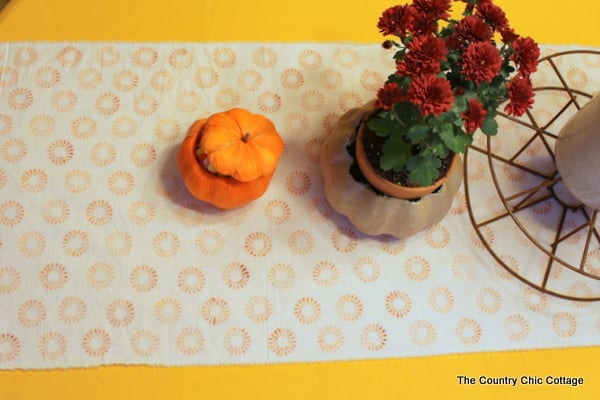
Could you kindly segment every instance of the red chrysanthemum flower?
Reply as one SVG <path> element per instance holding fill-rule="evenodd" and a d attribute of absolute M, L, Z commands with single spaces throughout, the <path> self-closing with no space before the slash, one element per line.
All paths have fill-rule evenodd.
<path fill-rule="evenodd" d="M 377 97 L 375 105 L 376 108 L 386 110 L 390 110 L 395 103 L 401 102 L 406 100 L 406 97 L 402 89 L 394 82 L 388 82 L 390 83 L 385 83 L 383 87 L 379 89 L 377 93 Z"/>
<path fill-rule="evenodd" d="M 495 31 L 500 32 L 510 27 L 504 11 L 502 9 L 491 2 L 487 1 L 479 2 L 476 6 L 476 11 Z"/>
<path fill-rule="evenodd" d="M 502 59 L 498 49 L 494 45 L 489 42 L 477 42 L 469 45 L 463 53 L 462 64 L 463 73 L 465 77 L 476 84 L 479 84 L 485 81 L 490 82 L 499 74 L 502 63 Z"/>
<path fill-rule="evenodd" d="M 511 28 L 509 27 L 500 31 L 501 36 L 504 43 L 510 44 L 520 36 Z"/>
<path fill-rule="evenodd" d="M 528 37 L 524 38 L 520 37 L 513 42 L 513 48 L 514 52 L 511 56 L 510 59 L 516 63 L 519 68 L 519 72 L 526 77 L 537 70 L 537 65 L 540 54 L 540 50 L 537 44 L 533 39 Z"/>
<path fill-rule="evenodd" d="M 509 101 L 504 110 L 510 115 L 517 116 L 521 116 L 532 106 L 534 102 L 533 98 L 534 94 L 531 82 L 529 78 L 520 76 L 517 76 L 505 84 L 508 92 Z"/>
<path fill-rule="evenodd" d="M 470 43 L 473 42 L 486 41 L 491 39 L 493 35 L 493 32 L 488 24 L 483 19 L 478 16 L 467 16 L 458 22 L 456 26 L 456 33 L 465 41 Z"/>
<path fill-rule="evenodd" d="M 454 97 L 450 82 L 443 78 L 438 77 L 434 75 L 425 75 L 414 79 L 410 84 L 407 95 L 410 102 L 417 106 L 423 116 L 435 115 L 439 115 L 450 110 L 454 101 Z"/>
<path fill-rule="evenodd" d="M 444 40 L 437 36 L 416 36 L 407 46 L 407 52 L 402 61 L 398 63 L 397 70 L 399 74 L 413 77 L 418 75 L 435 74 L 441 72 L 441 66 L 440 62 L 446 60 L 447 50 Z"/>
<path fill-rule="evenodd" d="M 464 121 L 464 127 L 466 132 L 470 134 L 474 132 L 479 128 L 480 128 L 485 119 L 487 112 L 479 101 L 478 99 L 472 99 L 468 101 L 469 107 L 467 111 L 461 115 Z"/>
<path fill-rule="evenodd" d="M 395 35 L 404 38 L 409 27 L 411 26 L 414 15 L 414 9 L 408 5 L 398 5 L 389 8 L 384 11 L 378 22 L 377 26 L 383 35 Z"/>
<path fill-rule="evenodd" d="M 429 14 L 415 9 L 413 18 L 408 29 L 413 36 L 417 36 L 433 34 L 437 29 L 437 20 Z"/>
<path fill-rule="evenodd" d="M 435 20 L 448 20 L 450 17 L 451 0 L 414 0 L 413 3 L 417 11 L 428 15 Z"/>

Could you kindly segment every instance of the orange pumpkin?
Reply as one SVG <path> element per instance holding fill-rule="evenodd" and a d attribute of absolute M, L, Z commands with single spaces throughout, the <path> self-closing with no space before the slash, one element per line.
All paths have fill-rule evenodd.
<path fill-rule="evenodd" d="M 223 209 L 235 208 L 251 202 L 264 194 L 276 169 L 284 144 L 271 121 L 259 114 L 253 114 L 243 109 L 234 109 L 215 114 L 206 119 L 199 119 L 191 125 L 180 148 L 177 160 L 179 169 L 187 188 L 193 196 Z"/>

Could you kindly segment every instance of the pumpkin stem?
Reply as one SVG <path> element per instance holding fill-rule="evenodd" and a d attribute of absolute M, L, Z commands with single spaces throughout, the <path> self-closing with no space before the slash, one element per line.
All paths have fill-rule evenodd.
<path fill-rule="evenodd" d="M 247 142 L 250 138 L 251 134 L 250 132 L 246 132 L 242 138 L 242 140 L 244 143 Z"/>

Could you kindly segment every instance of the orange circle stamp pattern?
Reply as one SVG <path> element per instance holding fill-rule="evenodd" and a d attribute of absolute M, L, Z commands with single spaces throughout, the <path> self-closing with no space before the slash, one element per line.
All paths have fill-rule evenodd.
<path fill-rule="evenodd" d="M 174 86 L 176 82 L 174 75 L 168 70 L 163 69 L 157 71 L 152 74 L 150 81 L 150 87 L 160 93 L 166 93 L 171 90 Z"/>
<path fill-rule="evenodd" d="M 299 64 L 305 69 L 311 70 L 318 69 L 322 64 L 322 56 L 320 52 L 312 49 L 308 49 L 301 52 L 299 56 Z"/>
<path fill-rule="evenodd" d="M 138 86 L 139 81 L 139 77 L 134 71 L 130 70 L 123 70 L 116 73 L 113 77 L 113 84 L 117 90 L 121 91 L 128 92 L 134 89 Z"/>
<path fill-rule="evenodd" d="M 225 88 L 218 91 L 216 95 L 216 104 L 222 109 L 229 109 L 234 108 L 239 106 L 240 100 L 240 94 L 235 89 L 231 88 Z M 193 104 L 199 104 L 199 97 L 198 100 Z"/>
<path fill-rule="evenodd" d="M 182 292 L 189 294 L 195 294 L 201 292 L 206 282 L 205 275 L 200 268 L 190 267 L 186 268 L 179 272 L 177 279 L 177 285 Z"/>
<path fill-rule="evenodd" d="M 285 130 L 295 135 L 300 135 L 305 134 L 308 130 L 310 124 L 308 118 L 304 115 L 300 113 L 292 113 L 287 115 L 284 121 Z"/>
<path fill-rule="evenodd" d="M 156 213 L 153 205 L 146 201 L 142 200 L 133 202 L 128 209 L 128 217 L 134 224 L 139 225 L 144 225 L 150 222 L 154 218 Z"/>
<path fill-rule="evenodd" d="M 114 281 L 116 277 L 115 271 L 111 264 L 100 262 L 102 263 L 96 263 L 92 265 L 87 269 L 86 274 L 86 278 L 89 286 L 98 290 L 102 290 L 108 288 Z"/>
<path fill-rule="evenodd" d="M 28 150 L 26 143 L 24 140 L 17 138 L 12 138 L 5 141 L 0 148 L 0 155 L 5 162 L 12 163 L 16 163 L 22 160 L 26 157 Z"/>
<path fill-rule="evenodd" d="M 12 127 L 12 119 L 9 115 L 5 114 L 0 114 L 0 136 L 1 136 L 5 135 L 11 131 Z"/>
<path fill-rule="evenodd" d="M 138 115 L 142 117 L 147 117 L 155 113 L 158 108 L 158 100 L 153 96 L 147 93 L 143 93 L 135 97 L 133 106 L 134 112 Z"/>
<path fill-rule="evenodd" d="M 18 82 L 18 73 L 16 69 L 12 67 L 5 66 L 0 68 L 0 87 L 8 87 L 12 86 Z"/>
<path fill-rule="evenodd" d="M 343 76 L 338 70 L 332 69 L 327 69 L 321 73 L 320 80 L 323 87 L 327 89 L 334 90 L 340 89 L 343 85 Z"/>
<path fill-rule="evenodd" d="M 419 346 L 427 346 L 433 344 L 435 341 L 437 336 L 435 328 L 431 322 L 423 320 L 418 320 L 411 324 L 409 330 L 409 335 L 411 342 Z"/>
<path fill-rule="evenodd" d="M 125 256 L 130 253 L 133 245 L 133 240 L 130 234 L 126 232 L 120 231 L 110 233 L 105 240 L 105 248 L 108 253 L 109 254 L 116 257 L 121 257 Z"/>
<path fill-rule="evenodd" d="M 302 171 L 294 171 L 287 176 L 285 181 L 287 190 L 292 194 L 297 195 L 302 195 L 307 193 L 311 188 L 312 182 L 308 174 Z"/>
<path fill-rule="evenodd" d="M 256 91 L 262 84 L 264 80 L 263 76 L 257 71 L 253 69 L 243 71 L 238 78 L 238 82 L 239 86 L 246 90 L 251 91 Z"/>
<path fill-rule="evenodd" d="M 83 56 L 82 51 L 77 48 L 73 46 L 67 46 L 60 50 L 60 51 L 57 55 L 57 60 L 60 65 L 66 68 L 71 68 L 77 66 L 80 62 Z"/>
<path fill-rule="evenodd" d="M 51 88 L 55 86 L 59 83 L 61 79 L 61 75 L 59 71 L 55 68 L 47 65 L 39 69 L 36 73 L 35 78 L 36 82 L 41 88 L 46 89 Z"/>
<path fill-rule="evenodd" d="M 335 310 L 339 318 L 347 322 L 352 322 L 356 321 L 362 317 L 364 309 L 363 304 L 360 298 L 356 295 L 349 294 L 341 296 L 336 302 L 335 305 Z"/>
<path fill-rule="evenodd" d="M 228 330 L 225 334 L 223 342 L 223 345 L 227 353 L 233 356 L 239 356 L 247 353 L 251 346 L 251 337 L 249 333 L 246 329 L 234 327 Z"/>
<path fill-rule="evenodd" d="M 155 253 L 159 256 L 165 258 L 173 257 L 176 253 L 177 254 L 180 248 L 180 240 L 178 236 L 172 232 L 163 231 L 156 235 L 153 239 L 152 243 L 152 247 Z"/>
<path fill-rule="evenodd" d="M 133 270 L 130 275 L 130 284 L 132 288 L 138 292 L 148 292 L 154 289 L 158 285 L 159 277 L 157 271 L 153 268 L 147 265 L 140 265 Z"/>
<path fill-rule="evenodd" d="M 111 175 L 108 180 L 108 186 L 110 191 L 114 194 L 118 196 L 122 196 L 130 193 L 133 189 L 135 184 L 135 180 L 134 176 L 130 173 L 126 171 L 117 171 Z"/>
<path fill-rule="evenodd" d="M 219 253 L 223 248 L 225 244 L 225 239 L 221 232 L 216 230 L 205 230 L 200 233 L 194 242 L 196 246 L 203 254 L 208 255 L 214 255 Z"/>
<path fill-rule="evenodd" d="M 448 313 L 454 308 L 455 300 L 455 296 L 449 288 L 445 287 L 436 287 L 431 291 L 428 299 L 430 307 L 436 312 L 442 314 Z"/>
<path fill-rule="evenodd" d="M 296 302 L 294 306 L 294 314 L 296 318 L 300 323 L 305 324 L 312 324 L 316 322 L 320 319 L 322 312 L 320 303 L 315 299 L 311 297 L 303 297 Z"/>
<path fill-rule="evenodd" d="M 428 229 L 426 235 L 426 243 L 431 247 L 435 249 L 442 249 L 448 246 L 450 241 L 450 234 L 448 230 L 445 226 L 438 224 Z"/>
<path fill-rule="evenodd" d="M 419 256 L 410 257 L 405 263 L 404 267 L 408 277 L 414 281 L 423 281 L 427 279 L 430 275 L 431 271 L 431 266 L 429 261 L 423 257 Z"/>
<path fill-rule="evenodd" d="M 74 147 L 69 141 L 63 140 L 58 140 L 51 143 L 48 148 L 48 156 L 51 162 L 56 165 L 62 165 L 68 162 L 73 158 L 74 154 Z"/>
<path fill-rule="evenodd" d="M 35 193 L 40 192 L 46 189 L 48 182 L 48 177 L 46 172 L 40 169 L 30 169 L 26 171 L 21 175 L 20 179 L 21 187 L 27 192 L 31 192 Z"/>
<path fill-rule="evenodd" d="M 478 343 L 481 339 L 483 332 L 480 323 L 475 320 L 471 318 L 461 318 L 456 325 L 455 332 L 458 339 L 462 344 L 467 345 L 473 345 Z"/>
<path fill-rule="evenodd" d="M 119 110 L 121 101 L 117 95 L 110 93 L 105 93 L 100 95 L 97 99 L 95 103 L 95 108 L 98 113 L 104 116 L 109 116 L 116 113 Z"/>
<path fill-rule="evenodd" d="M 185 328 L 179 332 L 176 338 L 176 346 L 179 352 L 187 356 L 191 356 L 197 354 L 204 348 L 205 342 L 204 336 L 200 330 L 196 328 L 189 328 Z"/>
<path fill-rule="evenodd" d="M 553 316 L 552 321 L 552 328 L 556 335 L 562 338 L 570 338 L 574 336 L 577 330 L 577 322 L 575 318 L 571 313 L 565 312 L 559 312 Z"/>
<path fill-rule="evenodd" d="M 141 329 L 135 333 L 131 339 L 131 348 L 134 354 L 143 358 L 147 358 L 151 356 L 159 350 L 160 344 L 160 338 L 156 333 L 151 331 L 147 329 Z"/>
<path fill-rule="evenodd" d="M 280 78 L 280 82 L 283 87 L 289 89 L 297 89 L 301 87 L 304 83 L 304 77 L 301 71 L 297 69 L 293 68 L 288 68 L 281 73 Z"/>
<path fill-rule="evenodd" d="M 218 83 L 219 79 L 219 75 L 217 71 L 210 67 L 201 67 L 196 70 L 194 77 L 194 81 L 198 87 L 202 89 L 206 89 L 214 87 Z"/>
<path fill-rule="evenodd" d="M 357 234 L 353 228 L 347 226 L 343 226 L 336 230 L 331 236 L 331 242 L 335 250 L 341 253 L 349 253 L 355 250 L 358 245 Z"/>
<path fill-rule="evenodd" d="M 135 307 L 133 303 L 127 300 L 121 299 L 117 299 L 110 303 L 106 311 L 106 317 L 110 324 L 115 327 L 125 327 L 130 325 L 133 320 L 135 316 Z"/>
<path fill-rule="evenodd" d="M 47 290 L 58 290 L 62 288 L 66 283 L 68 279 L 68 273 L 66 267 L 60 263 L 52 262 L 44 266 L 40 272 L 40 280 L 43 287 Z"/>
<path fill-rule="evenodd" d="M 317 342 L 319 347 L 322 351 L 330 353 L 339 351 L 343 346 L 345 342 L 345 336 L 340 328 L 332 325 L 327 325 L 319 330 L 317 337 Z"/>
<path fill-rule="evenodd" d="M 122 116 L 115 119 L 112 125 L 112 132 L 116 137 L 121 138 L 126 138 L 132 136 L 136 133 L 137 129 L 137 122 L 133 118 L 129 117 Z"/>
<path fill-rule="evenodd" d="M 383 349 L 386 345 L 388 340 L 388 336 L 387 332 L 383 326 L 379 324 L 369 324 L 362 329 L 360 333 L 360 343 L 362 348 L 371 351 L 379 351 Z"/>
<path fill-rule="evenodd" d="M 180 318 L 183 312 L 183 308 L 180 302 L 174 298 L 170 297 L 166 297 L 161 299 L 155 304 L 154 309 L 154 316 L 160 323 L 165 324 L 173 324 L 177 322 Z"/>
<path fill-rule="evenodd" d="M 222 274 L 222 278 L 226 286 L 232 289 L 241 289 L 246 286 L 250 278 L 250 273 L 248 269 L 244 264 L 236 262 L 231 263 L 227 264 Z"/>
<path fill-rule="evenodd" d="M 25 215 L 25 209 L 22 204 L 18 202 L 13 200 L 9 200 L 0 204 L 0 225 L 12 227 L 17 225 L 21 223 Z"/>
<path fill-rule="evenodd" d="M 231 48 L 223 47 L 222 48 L 218 48 L 214 50 L 213 57 L 213 61 L 218 67 L 223 68 L 229 68 L 233 67 L 236 63 L 237 59 L 236 53 Z"/>
<path fill-rule="evenodd" d="M 328 261 L 322 261 L 317 263 L 314 267 L 312 271 L 312 278 L 319 286 L 328 287 L 333 286 L 338 280 L 340 276 L 340 272 L 336 265 L 332 262 Z"/>
<path fill-rule="evenodd" d="M 22 87 L 17 87 L 9 92 L 8 97 L 8 103 L 9 107 L 15 110 L 21 111 L 27 108 L 32 104 L 34 100 L 33 93 L 30 89 Z"/>
<path fill-rule="evenodd" d="M 286 264 L 282 263 L 277 263 L 272 266 L 269 270 L 267 275 L 270 283 L 276 288 L 282 290 L 288 289 L 293 286 L 295 281 L 296 275 L 292 267 Z M 313 275 L 314 277 L 314 270 Z"/>
<path fill-rule="evenodd" d="M 246 237 L 244 241 L 244 248 L 251 256 L 256 257 L 264 257 L 270 253 L 273 246 L 271 238 L 266 233 L 262 232 L 253 232 Z"/>
<path fill-rule="evenodd" d="M 169 55 L 168 59 L 169 65 L 173 68 L 179 70 L 186 69 L 192 66 L 193 60 L 193 56 L 189 50 L 184 48 L 180 48 L 172 51 Z"/>
<path fill-rule="evenodd" d="M 84 300 L 79 297 L 70 296 L 63 299 L 60 303 L 58 309 L 58 313 L 59 319 L 63 322 L 67 324 L 76 324 L 82 321 L 86 317 L 87 311 L 87 306 Z"/>
<path fill-rule="evenodd" d="M 14 360 L 20 355 L 21 351 L 21 343 L 19 339 L 16 335 L 9 333 L 0 333 L 0 362 L 9 362 Z"/>
<path fill-rule="evenodd" d="M 254 60 L 255 65 L 261 68 L 271 68 L 277 63 L 278 59 L 277 53 L 273 49 L 268 47 L 262 46 L 253 51 L 252 56 L 253 62 Z"/>
<path fill-rule="evenodd" d="M 245 313 L 253 322 L 258 323 L 262 323 L 267 321 L 271 316 L 273 312 L 273 306 L 271 302 L 267 297 L 263 296 L 253 296 L 247 301 L 245 308 Z"/>
<path fill-rule="evenodd" d="M 291 209 L 287 202 L 278 199 L 276 200 L 272 200 L 267 203 L 264 209 L 264 213 L 267 220 L 271 223 L 278 225 L 288 222 L 291 216 Z"/>
<path fill-rule="evenodd" d="M 74 137 L 81 139 L 87 139 L 91 137 L 96 133 L 97 129 L 97 122 L 91 118 L 87 117 L 78 117 L 72 122 L 71 126 L 71 130 Z"/>
<path fill-rule="evenodd" d="M 291 233 L 288 238 L 288 246 L 293 253 L 299 255 L 305 255 L 309 253 L 313 250 L 315 241 L 312 235 L 308 231 L 304 230 L 296 230 Z"/>
<path fill-rule="evenodd" d="M 156 50 L 150 47 L 145 46 L 141 47 L 134 52 L 133 57 L 134 64 L 140 67 L 144 68 L 148 68 L 154 65 L 158 60 L 158 54 Z"/>
<path fill-rule="evenodd" d="M 301 104 L 304 110 L 307 111 L 313 112 L 322 110 L 324 105 L 325 99 L 321 92 L 313 89 L 311 89 L 301 94 Z"/>
<path fill-rule="evenodd" d="M 20 47 L 15 51 L 13 60 L 15 65 L 18 67 L 28 67 L 34 64 L 38 59 L 38 54 L 37 50 L 31 47 Z"/>
<path fill-rule="evenodd" d="M 387 312 L 391 315 L 396 318 L 403 318 L 408 315 L 411 311 L 413 307 L 413 303 L 408 293 L 401 291 L 396 290 L 390 293 L 386 296 L 385 301 L 385 308 Z"/>
<path fill-rule="evenodd" d="M 182 111 L 187 112 L 193 112 L 199 108 L 201 103 L 200 96 L 196 92 L 192 91 L 183 91 L 178 94 L 176 102 L 177 108 Z M 225 106 L 226 107 L 228 106 L 233 107 L 233 103 Z M 221 106 L 224 104 L 220 104 Z"/>
<path fill-rule="evenodd" d="M 282 104 L 282 100 L 281 96 L 277 93 L 272 91 L 267 91 L 258 96 L 257 103 L 258 107 L 261 112 L 266 113 L 274 113 L 280 110 Z"/>
<path fill-rule="evenodd" d="M 79 71 L 77 75 L 78 82 L 80 87 L 84 89 L 88 89 L 88 90 L 96 88 L 102 81 L 102 75 L 100 71 L 96 69 L 92 68 L 87 68 Z"/>
<path fill-rule="evenodd" d="M 273 331 L 272 331 L 268 338 L 268 347 L 271 352 L 280 357 L 288 356 L 295 350 L 297 343 L 296 337 L 293 331 L 289 329 L 285 328 L 277 328 Z"/>
<path fill-rule="evenodd" d="M 149 166 L 156 160 L 157 156 L 157 151 L 155 147 L 147 143 L 138 143 L 131 149 L 130 154 L 130 159 L 137 167 L 144 168 Z"/>
<path fill-rule="evenodd" d="M 53 94 L 51 100 L 51 104 L 54 109 L 58 112 L 65 113 L 70 112 L 74 110 L 77 104 L 78 100 L 78 96 L 73 91 L 67 90 L 62 90 Z"/>
<path fill-rule="evenodd" d="M 24 256 L 30 258 L 37 257 L 43 254 L 47 247 L 47 243 L 46 238 L 41 232 L 37 231 L 28 231 L 19 236 L 17 244 L 20 253 Z"/>
<path fill-rule="evenodd" d="M 360 281 L 364 283 L 368 283 L 375 282 L 379 277 L 381 273 L 381 265 L 373 258 L 369 256 L 361 256 L 353 265 L 353 271 L 356 276 Z"/>
<path fill-rule="evenodd" d="M 82 340 L 82 347 L 84 351 L 88 356 L 97 358 L 105 356 L 110 350 L 112 344 L 112 340 L 108 332 L 104 330 L 100 329 L 92 329 L 85 334 Z"/>
<path fill-rule="evenodd" d="M 525 339 L 528 335 L 530 330 L 529 323 L 525 317 L 519 314 L 513 314 L 508 316 L 505 320 L 504 325 L 504 330 L 506 335 L 510 340 L 515 341 L 521 341 Z"/>
<path fill-rule="evenodd" d="M 51 361 L 59 359 L 64 356 L 67 350 L 67 340 L 64 335 L 58 332 L 51 331 L 47 333 L 41 337 L 38 343 L 38 350 L 42 359 Z"/>
<path fill-rule="evenodd" d="M 38 300 L 33 299 L 24 302 L 19 306 L 17 318 L 22 325 L 26 327 L 35 327 L 41 325 L 47 317 L 46 308 L 42 302 Z"/>
<path fill-rule="evenodd" d="M 90 159 L 93 164 L 99 167 L 103 167 L 107 166 L 111 164 L 115 161 L 117 155 L 117 151 L 115 146 L 111 143 L 102 141 L 97 143 L 91 148 L 90 153 Z"/>
<path fill-rule="evenodd" d="M 224 323 L 229 320 L 231 313 L 230 307 L 228 302 L 224 298 L 211 297 L 203 303 L 200 310 L 200 314 L 205 321 L 211 325 L 218 325 Z"/>
<path fill-rule="evenodd" d="M 20 287 L 21 283 L 21 275 L 17 269 L 13 267 L 5 267 L 0 267 L 0 294 L 9 294 L 13 293 Z"/>
<path fill-rule="evenodd" d="M 487 314 L 493 314 L 499 311 L 502 305 L 502 298 L 500 294 L 495 290 L 490 288 L 481 289 L 476 298 L 476 304 L 480 310 Z"/>
<path fill-rule="evenodd" d="M 89 249 L 90 243 L 88 234 L 84 231 L 78 230 L 71 230 L 66 233 L 63 237 L 62 242 L 62 246 L 64 253 L 72 257 L 78 257 L 86 253 Z"/>

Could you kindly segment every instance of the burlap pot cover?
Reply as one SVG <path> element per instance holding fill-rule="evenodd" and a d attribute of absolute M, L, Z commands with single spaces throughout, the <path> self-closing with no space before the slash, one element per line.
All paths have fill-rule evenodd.
<path fill-rule="evenodd" d="M 326 198 L 336 211 L 346 216 L 356 228 L 367 234 L 374 235 L 386 234 L 399 238 L 407 238 L 442 220 L 450 209 L 454 198 L 462 182 L 462 163 L 459 159 L 459 164 L 449 176 L 447 182 L 436 192 L 423 197 L 417 201 L 410 201 L 376 194 L 368 185 L 357 182 L 349 173 L 353 159 L 346 150 L 346 145 L 355 132 L 357 126 L 365 114 L 372 110 L 372 105 L 367 104 L 362 107 L 349 110 L 338 121 L 322 146 L 320 156 L 320 169 L 323 180 Z"/>

